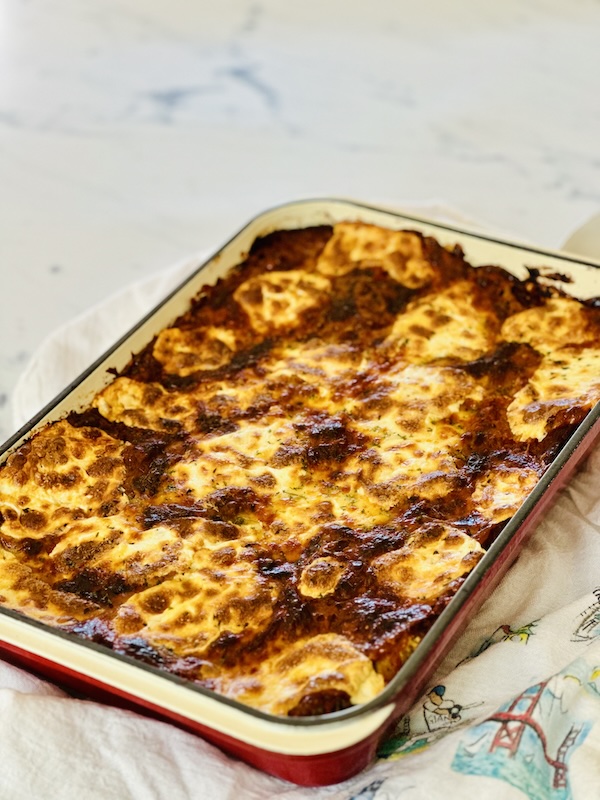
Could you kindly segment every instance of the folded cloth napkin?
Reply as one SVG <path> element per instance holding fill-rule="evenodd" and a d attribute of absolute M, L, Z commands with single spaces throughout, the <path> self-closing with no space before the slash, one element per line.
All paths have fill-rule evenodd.
<path fill-rule="evenodd" d="M 477 613 L 432 680 L 425 693 L 382 745 L 376 762 L 357 777 L 336 786 L 313 789 L 297 787 L 267 775 L 229 757 L 201 739 L 162 722 L 79 698 L 8 664 L 0 662 L 0 755 L 0 797 L 7 800 L 154 799 L 177 800 L 258 798 L 356 800 L 463 798 L 589 798 L 598 796 L 600 779 L 600 452 L 597 448 L 556 500 L 495 592 Z M 23 374 L 14 395 L 15 423 L 22 424 L 203 260 L 199 255 L 120 293 L 60 329 L 42 346 Z M 451 214 L 439 208 L 418 211 L 447 219 Z"/>

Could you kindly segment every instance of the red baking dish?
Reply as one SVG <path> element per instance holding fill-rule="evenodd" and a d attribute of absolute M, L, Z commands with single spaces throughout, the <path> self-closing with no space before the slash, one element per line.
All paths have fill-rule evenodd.
<path fill-rule="evenodd" d="M 470 617 L 497 584 L 518 553 L 523 542 L 600 434 L 600 405 L 596 406 L 578 427 L 529 496 L 481 559 L 404 665 L 378 696 L 366 704 L 319 716 L 305 717 L 279 717 L 258 711 L 94 643 L 63 632 L 5 609 L 0 609 L 0 653 L 7 659 L 100 700 L 134 709 L 171 722 L 201 736 L 260 769 L 300 785 L 313 786 L 339 782 L 356 774 L 373 760 L 377 747 L 398 718 L 417 700 L 445 654 Z M 473 231 L 342 200 L 308 200 L 282 205 L 257 216 L 188 279 L 3 446 L 2 460 L 38 427 L 85 407 L 92 398 L 154 335 L 183 313 L 202 286 L 214 282 L 245 257 L 255 239 L 272 231 L 357 220 L 396 229 L 411 229 L 436 238 L 443 246 L 459 244 L 471 265 L 498 264 L 522 279 L 536 269 L 547 281 L 560 280 L 560 287 L 582 300 L 600 295 L 600 264 L 499 239 Z"/>

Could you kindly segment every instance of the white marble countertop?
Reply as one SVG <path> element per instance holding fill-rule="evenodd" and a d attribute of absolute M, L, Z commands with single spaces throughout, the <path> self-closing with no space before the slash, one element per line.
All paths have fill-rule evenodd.
<path fill-rule="evenodd" d="M 0 325 L 0 436 L 5 439 L 13 430 L 10 397 L 18 375 L 44 338 L 57 326 L 123 286 L 203 248 L 216 247 L 255 214 L 274 204 L 303 197 L 340 196 L 397 206 L 440 201 L 493 227 L 545 246 L 559 247 L 571 230 L 600 209 L 600 3 L 596 0 L 507 0 L 501 4 L 435 0 L 411 4 L 392 0 L 285 3 L 269 0 L 189 3 L 185 0 L 114 0 L 82 3 L 75 0 L 4 0 L 0 9 L 0 260 L 3 292 Z"/>

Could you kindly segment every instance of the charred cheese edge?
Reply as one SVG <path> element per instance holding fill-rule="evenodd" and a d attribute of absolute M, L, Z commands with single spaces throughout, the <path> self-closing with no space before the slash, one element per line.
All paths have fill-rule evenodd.
<path fill-rule="evenodd" d="M 277 715 L 319 715 L 373 699 L 396 673 L 497 535 L 538 482 L 560 446 L 600 396 L 600 310 L 529 280 L 523 283 L 496 267 L 472 269 L 460 253 L 412 231 L 393 231 L 354 221 L 333 226 L 276 232 L 256 241 L 246 259 L 213 287 L 204 287 L 185 314 L 164 330 L 83 410 L 40 430 L 14 452 L 0 470 L 0 603 L 5 607 L 142 660 L 237 701 Z"/>

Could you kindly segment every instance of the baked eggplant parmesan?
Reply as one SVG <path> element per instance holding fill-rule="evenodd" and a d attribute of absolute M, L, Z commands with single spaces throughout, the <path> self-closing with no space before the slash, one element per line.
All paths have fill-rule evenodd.
<path fill-rule="evenodd" d="M 89 407 L 46 425 L 13 452 L 0 470 L 0 605 L 130 656 L 232 699 L 276 715 L 320 715 L 373 699 L 396 673 L 600 396 L 600 309 L 530 275 L 522 281 L 499 266 L 470 267 L 458 246 L 450 248 L 416 232 L 347 221 L 336 225 L 277 231 L 256 240 L 245 260 L 214 285 L 203 287 L 184 314 L 163 330 L 97 394 Z"/>

